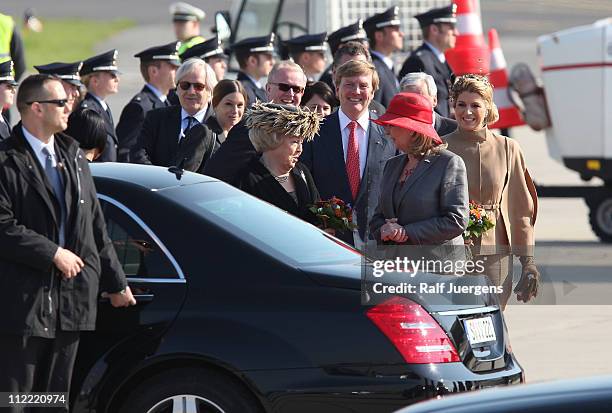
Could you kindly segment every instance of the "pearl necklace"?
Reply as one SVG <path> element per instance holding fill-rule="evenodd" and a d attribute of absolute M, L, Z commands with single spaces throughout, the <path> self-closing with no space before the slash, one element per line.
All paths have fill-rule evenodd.
<path fill-rule="evenodd" d="M 289 177 L 288 173 L 287 175 L 275 176 L 274 177 L 277 181 L 278 182 L 282 184 L 288 182 Z"/>
<path fill-rule="evenodd" d="M 273 174 L 271 170 L 266 164 L 262 156 L 260 159 L 260 161 L 266 168 L 275 179 L 281 184 L 288 182 L 289 178 L 289 173 L 282 175 L 277 176 Z"/>

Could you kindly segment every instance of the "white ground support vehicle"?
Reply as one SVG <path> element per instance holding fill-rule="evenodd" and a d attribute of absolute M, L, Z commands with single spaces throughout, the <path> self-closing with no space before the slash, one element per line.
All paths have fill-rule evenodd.
<path fill-rule="evenodd" d="M 582 179 L 586 181 L 596 177 L 601 179 L 605 184 L 597 186 L 540 186 L 537 191 L 541 197 L 583 197 L 590 209 L 590 223 L 595 234 L 604 242 L 612 242 L 612 17 L 589 25 L 572 28 L 538 37 L 538 48 L 542 74 L 543 89 L 537 87 L 534 81 L 531 87 L 522 82 L 521 73 L 525 74 L 526 65 L 514 66 L 510 79 L 514 88 L 518 89 L 524 103 L 526 121 L 536 129 L 545 128 L 548 149 L 551 157 L 563 163 L 566 167 L 579 173 Z M 542 117 L 548 118 L 542 122 Z"/>

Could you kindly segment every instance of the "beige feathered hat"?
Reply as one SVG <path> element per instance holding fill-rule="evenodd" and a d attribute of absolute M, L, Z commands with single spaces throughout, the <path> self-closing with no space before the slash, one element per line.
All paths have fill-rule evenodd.
<path fill-rule="evenodd" d="M 269 134 L 276 133 L 287 135 L 303 137 L 305 141 L 311 141 L 318 132 L 322 118 L 319 114 L 308 109 L 295 106 L 256 102 L 247 112 L 245 121 L 248 128 L 255 128 L 262 129 Z"/>

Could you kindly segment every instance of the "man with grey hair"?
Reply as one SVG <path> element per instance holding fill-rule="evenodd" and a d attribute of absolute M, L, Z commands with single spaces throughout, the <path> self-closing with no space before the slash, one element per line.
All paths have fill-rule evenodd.
<path fill-rule="evenodd" d="M 434 78 L 429 74 L 422 72 L 413 72 L 405 75 L 400 82 L 400 92 L 410 92 L 422 95 L 428 98 L 432 105 L 432 108 L 435 108 L 437 104 L 437 87 Z M 443 136 L 455 131 L 457 127 L 457 122 L 453 119 L 444 117 L 433 110 L 434 127 L 439 136 Z"/>
<path fill-rule="evenodd" d="M 248 130 L 243 119 L 231 129 L 227 138 L 207 164 L 203 173 L 237 186 L 242 173 L 252 158 L 258 154 L 248 136 Z M 292 61 L 286 60 L 277 63 L 270 71 L 265 89 L 268 101 L 279 104 L 299 106 L 306 86 L 307 79 L 301 67 Z"/>
<path fill-rule="evenodd" d="M 213 89 L 217 83 L 215 74 L 211 67 L 201 59 L 193 58 L 185 61 L 176 72 L 177 90 L 180 106 L 172 106 L 155 109 L 147 113 L 136 144 L 130 152 L 131 162 L 136 163 L 163 166 L 179 166 L 188 171 L 201 172 L 205 164 L 217 148 L 215 134 L 203 124 L 211 114 L 210 103 Z"/>

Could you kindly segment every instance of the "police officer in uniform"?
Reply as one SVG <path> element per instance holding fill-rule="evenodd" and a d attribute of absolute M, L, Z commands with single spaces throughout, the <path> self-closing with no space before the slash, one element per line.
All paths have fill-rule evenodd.
<path fill-rule="evenodd" d="M 399 75 L 400 80 L 409 72 L 425 72 L 434 78 L 437 88 L 437 101 L 436 112 L 445 117 L 450 117 L 449 92 L 454 76 L 450 67 L 446 61 L 444 54 L 445 51 L 455 46 L 457 33 L 456 5 L 452 4 L 446 7 L 436 8 L 415 16 L 421 27 L 424 40 L 423 44 L 411 54 L 404 63 Z"/>
<path fill-rule="evenodd" d="M 136 94 L 124 108 L 122 112 L 116 130 L 118 141 L 118 162 L 130 162 L 129 155 L 131 147 L 135 144 L 146 115 L 152 109 L 169 106 L 167 95 L 175 86 L 175 73 L 180 63 L 177 51 L 179 46 L 178 41 L 163 45 L 149 48 L 134 55 L 140 59 L 140 71 L 145 81 L 145 85 L 140 92 Z"/>
<path fill-rule="evenodd" d="M 225 52 L 217 36 L 215 36 L 206 41 L 193 46 L 181 54 L 179 56 L 182 62 L 192 57 L 197 57 L 202 59 L 211 66 L 216 75 L 218 81 L 224 79 L 228 64 L 229 57 Z"/>
<path fill-rule="evenodd" d="M 327 49 L 326 44 L 327 32 L 303 35 L 283 42 L 290 56 L 294 62 L 301 66 L 309 81 L 316 81 L 325 69 L 326 58 L 325 53 Z"/>
<path fill-rule="evenodd" d="M 0 13 L 0 63 L 13 60 L 14 64 L 14 75 L 15 79 L 19 79 L 25 71 L 25 57 L 23 47 L 23 41 L 12 17 L 4 14 Z"/>
<path fill-rule="evenodd" d="M 79 70 L 81 70 L 83 63 L 79 61 L 71 63 L 56 62 L 43 65 L 37 65 L 33 67 L 40 73 L 45 74 L 52 75 L 60 79 L 64 89 L 68 98 L 67 104 L 71 113 L 80 100 L 80 88 L 84 86 L 80 80 Z"/>
<path fill-rule="evenodd" d="M 178 52 L 179 55 L 183 53 L 192 46 L 203 42 L 206 40 L 200 34 L 200 21 L 204 19 L 205 15 L 204 11 L 196 7 L 184 2 L 175 2 L 170 7 L 170 12 L 173 17 L 173 24 L 175 33 L 177 40 L 181 42 Z"/>
<path fill-rule="evenodd" d="M 15 91 L 18 84 L 13 75 L 13 69 L 14 65 L 12 61 L 11 60 L 0 63 L 0 107 L 6 106 L 10 106 L 13 104 L 15 96 Z M 9 120 L 0 112 L 0 141 L 1 141 L 9 137 L 11 132 Z"/>
<path fill-rule="evenodd" d="M 109 96 L 118 92 L 119 77 L 119 73 L 116 61 L 118 54 L 118 50 L 114 49 L 107 52 L 89 58 L 84 61 L 80 73 L 82 81 L 87 88 L 87 92 L 84 98 L 79 105 L 79 109 L 88 107 L 99 113 L 103 118 L 105 123 L 107 134 L 107 142 L 105 150 L 96 161 L 99 162 L 116 162 L 117 158 L 118 140 L 115 131 L 113 116 L 110 108 L 104 100 Z"/>
<path fill-rule="evenodd" d="M 7 62 L 12 60 L 14 64 L 14 79 L 19 80 L 24 73 L 26 68 L 25 60 L 25 56 L 22 39 L 18 29 L 12 17 L 4 14 L 0 13 L 0 63 Z M 3 109 L 0 105 L 0 113 L 4 114 L 5 118 L 10 121 L 9 113 L 7 109 L 3 113 Z"/>
<path fill-rule="evenodd" d="M 268 76 L 274 64 L 274 42 L 275 36 L 273 32 L 267 36 L 247 38 L 231 45 L 240 68 L 236 79 L 241 82 L 247 94 L 248 97 L 247 108 L 258 100 L 264 102 L 267 98 L 265 89 L 260 83 L 261 79 Z"/>
<path fill-rule="evenodd" d="M 363 21 L 360 19 L 353 24 L 340 28 L 329 35 L 327 41 L 330 47 L 331 54 L 335 57 L 336 51 L 343 45 L 350 41 L 356 41 L 362 43 L 367 47 L 367 35 L 363 28 Z M 335 86 L 333 82 L 333 73 L 332 75 L 333 64 L 330 64 L 321 76 L 319 80 L 325 82 L 331 89 L 335 91 Z"/>
<path fill-rule="evenodd" d="M 375 93 L 373 99 L 387 107 L 393 96 L 399 92 L 399 84 L 393 67 L 394 63 L 391 56 L 395 52 L 403 48 L 403 33 L 400 28 L 399 11 L 399 7 L 393 6 L 381 13 L 375 14 L 364 21 L 364 28 L 368 37 L 371 57 L 379 76 L 380 82 L 378 90 Z"/>

